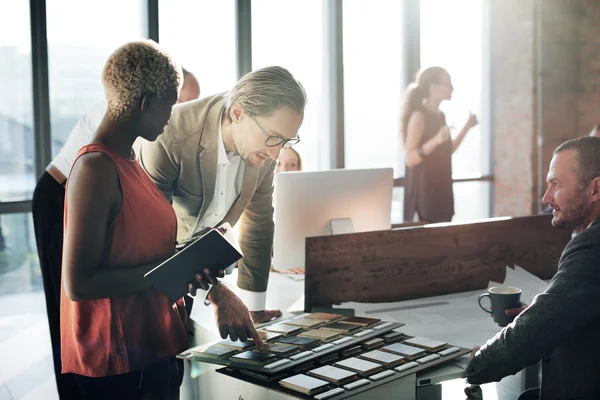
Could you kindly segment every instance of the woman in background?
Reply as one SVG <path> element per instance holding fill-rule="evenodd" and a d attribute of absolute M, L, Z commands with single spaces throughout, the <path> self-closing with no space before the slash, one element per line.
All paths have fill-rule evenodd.
<path fill-rule="evenodd" d="M 297 171 L 302 171 L 302 162 L 301 158 L 299 154 L 295 149 L 291 148 L 285 148 L 281 150 L 278 160 L 276 170 L 276 175 L 280 172 Z"/>
<path fill-rule="evenodd" d="M 419 72 L 414 82 L 409 85 L 405 92 L 401 118 L 401 132 L 405 150 L 406 168 L 404 202 L 404 221 L 450 222 L 454 214 L 454 205 L 452 185 L 452 168 L 451 155 L 460 145 L 468 131 L 478 123 L 476 116 L 471 113 L 465 125 L 456 138 L 452 139 L 444 115 L 439 108 L 442 101 L 451 99 L 453 88 L 449 73 L 441 67 L 430 67 Z"/>
<path fill-rule="evenodd" d="M 280 155 L 278 159 L 276 170 L 276 175 L 280 172 L 302 171 L 302 160 L 299 153 L 292 148 L 285 148 L 281 150 Z M 306 268 L 302 267 L 296 267 L 298 268 L 293 268 L 281 270 L 272 268 L 273 271 L 285 274 L 304 274 Z"/>
<path fill-rule="evenodd" d="M 61 350 L 62 372 L 72 374 L 85 399 L 177 399 L 183 374 L 182 365 L 174 357 L 188 347 L 187 323 L 183 303 L 174 304 L 143 280 L 144 274 L 175 253 L 176 217 L 170 204 L 135 159 L 131 147 L 138 136 L 152 142 L 161 134 L 169 119 L 183 82 L 182 69 L 155 42 L 144 40 L 124 44 L 108 58 L 103 70 L 102 77 L 107 103 L 107 110 L 90 144 L 83 147 L 78 153 L 67 181 L 60 312 Z"/>

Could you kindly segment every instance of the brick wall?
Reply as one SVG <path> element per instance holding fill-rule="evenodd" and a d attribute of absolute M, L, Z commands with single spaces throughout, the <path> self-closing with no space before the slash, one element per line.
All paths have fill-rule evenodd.
<path fill-rule="evenodd" d="M 494 145 L 494 215 L 518 215 L 530 209 L 530 196 L 524 194 L 530 192 L 533 184 L 530 172 L 533 167 L 534 144 L 531 137 L 535 127 L 534 81 L 531 67 L 534 65 L 534 0 L 492 0 L 490 12 L 491 17 L 492 105 Z"/>
<path fill-rule="evenodd" d="M 597 0 L 580 0 L 579 37 L 580 37 L 579 46 L 580 69 L 579 74 L 580 92 L 578 109 L 580 126 L 579 127 L 579 134 L 582 135 L 588 134 L 594 124 L 600 123 L 600 26 L 599 22 L 600 14 L 600 2 Z"/>
<path fill-rule="evenodd" d="M 536 113 L 536 119 L 541 116 L 541 147 L 535 157 L 537 166 L 537 154 L 541 155 L 541 181 L 536 167 L 532 172 L 534 185 L 531 211 L 535 213 L 546 188 L 545 180 L 553 150 L 565 141 L 580 135 L 579 128 L 578 104 L 580 92 L 579 76 L 580 72 L 579 40 L 580 0 L 542 0 L 541 19 L 541 63 L 537 63 L 534 69 L 536 76 L 541 72 L 541 115 Z"/>
<path fill-rule="evenodd" d="M 494 214 L 516 216 L 537 213 L 545 186 L 545 178 L 553 150 L 565 140 L 587 134 L 594 124 L 600 122 L 600 27 L 597 23 L 600 12 L 600 0 L 491 0 L 492 36 L 491 40 L 493 96 L 492 106 L 494 142 L 494 167 L 495 179 Z M 541 29 L 541 40 L 537 35 Z"/>

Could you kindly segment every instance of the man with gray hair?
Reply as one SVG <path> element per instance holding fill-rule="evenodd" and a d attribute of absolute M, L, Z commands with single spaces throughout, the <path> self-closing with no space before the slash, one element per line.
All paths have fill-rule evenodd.
<path fill-rule="evenodd" d="M 282 314 L 279 310 L 265 310 L 265 304 L 274 228 L 272 199 L 274 170 L 281 149 L 290 147 L 300 140 L 297 134 L 303 120 L 306 97 L 304 88 L 286 69 L 274 66 L 253 71 L 241 78 L 229 92 L 194 101 L 175 107 L 168 126 L 156 142 L 143 142 L 139 158 L 142 165 L 158 187 L 172 203 L 178 218 L 177 242 L 183 243 L 227 222 L 233 225 L 240 220 L 240 244 L 244 257 L 239 263 L 238 285 L 242 300 L 208 273 L 198 275 L 198 283 L 205 292 L 196 295 L 213 304 L 221 337 L 244 341 L 253 336 L 261 344 L 253 324 L 268 321 Z"/>
<path fill-rule="evenodd" d="M 557 272 L 546 291 L 538 295 L 531 304 L 510 324 L 476 351 L 465 372 L 469 383 L 478 384 L 500 380 L 507 375 L 514 374 L 525 367 L 542 361 L 542 387 L 524 392 L 519 399 L 600 399 L 600 349 L 597 345 L 600 327 L 600 217 L 600 137 L 583 137 L 565 142 L 554 151 L 547 177 L 548 188 L 542 201 L 552 208 L 552 225 L 557 228 L 570 229 L 578 234 L 567 245 L 560 258 Z"/>

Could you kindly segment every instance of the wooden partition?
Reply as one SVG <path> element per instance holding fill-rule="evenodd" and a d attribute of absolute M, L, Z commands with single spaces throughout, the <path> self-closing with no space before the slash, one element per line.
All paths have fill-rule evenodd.
<path fill-rule="evenodd" d="M 392 224 L 391 227 L 393 229 L 397 229 L 410 228 L 419 226 L 423 226 L 427 224 L 426 222 L 420 221 L 416 221 L 414 222 L 408 222 L 397 224 Z"/>
<path fill-rule="evenodd" d="M 549 279 L 555 274 L 561 252 L 571 237 L 571 231 L 551 227 L 551 215 L 490 219 L 468 224 L 429 225 L 393 230 L 306 238 L 305 310 L 353 301 L 362 302 L 390 302 L 486 288 L 490 280 L 503 282 L 507 265 L 518 265 L 542 279 Z"/>

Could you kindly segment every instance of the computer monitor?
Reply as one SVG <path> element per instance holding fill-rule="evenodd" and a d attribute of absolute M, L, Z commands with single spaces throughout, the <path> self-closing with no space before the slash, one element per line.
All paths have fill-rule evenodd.
<path fill-rule="evenodd" d="M 286 269 L 305 266 L 305 237 L 391 229 L 391 211 L 393 180 L 393 168 L 382 169 L 344 169 L 314 172 L 281 172 L 276 177 L 274 201 L 275 215 L 275 227 L 273 265 L 276 269 Z"/>

